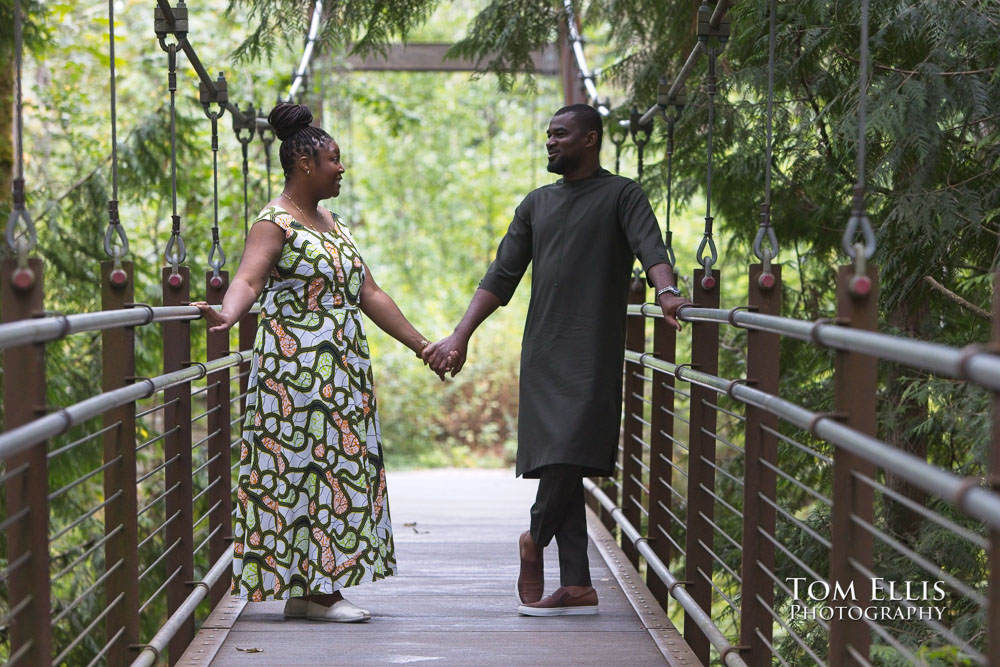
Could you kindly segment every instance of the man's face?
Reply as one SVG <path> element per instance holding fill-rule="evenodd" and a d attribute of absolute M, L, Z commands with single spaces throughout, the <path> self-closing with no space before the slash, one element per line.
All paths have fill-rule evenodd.
<path fill-rule="evenodd" d="M 548 158 L 547 170 L 552 173 L 565 174 L 574 170 L 580 163 L 585 152 L 591 143 L 587 136 L 593 133 L 584 131 L 574 113 L 566 113 L 552 117 L 548 126 L 546 146 Z"/>

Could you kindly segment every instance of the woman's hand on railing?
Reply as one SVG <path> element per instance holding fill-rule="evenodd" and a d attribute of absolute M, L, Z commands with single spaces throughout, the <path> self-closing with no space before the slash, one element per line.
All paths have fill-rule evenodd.
<path fill-rule="evenodd" d="M 209 327 L 209 331 L 214 332 L 223 332 L 228 330 L 236 323 L 237 319 L 223 312 L 218 311 L 212 306 L 202 301 L 192 302 L 190 305 L 197 307 L 201 312 Z"/>

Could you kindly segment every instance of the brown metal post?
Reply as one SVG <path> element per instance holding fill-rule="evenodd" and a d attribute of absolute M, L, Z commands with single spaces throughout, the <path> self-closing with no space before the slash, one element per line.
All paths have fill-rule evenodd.
<path fill-rule="evenodd" d="M 640 508 L 642 501 L 642 463 L 644 456 L 642 443 L 644 429 L 641 420 L 644 414 L 645 383 L 642 379 L 643 369 L 641 365 L 626 361 L 624 383 L 624 421 L 622 433 L 623 442 L 622 475 L 622 496 L 621 503 L 624 517 L 638 530 L 641 526 L 642 515 Z M 645 352 L 646 318 L 642 316 L 628 316 L 626 324 L 626 350 Z M 645 281 L 637 273 L 630 286 L 628 301 L 630 305 L 645 303 L 646 288 Z M 639 553 L 632 544 L 623 538 L 622 550 L 633 565 L 639 568 Z"/>
<path fill-rule="evenodd" d="M 258 315 L 250 313 L 244 316 L 239 322 L 238 340 L 239 350 L 242 351 L 253 350 L 258 324 Z M 245 395 L 247 391 L 249 378 L 247 374 L 250 369 L 251 363 L 248 361 L 238 365 L 238 370 L 241 375 L 240 382 L 240 393 L 243 397 L 240 401 L 240 414 L 245 415 L 246 411 L 246 399 Z"/>
<path fill-rule="evenodd" d="M 105 509 L 105 535 L 114 534 L 105 544 L 105 564 L 112 564 L 123 561 L 117 575 L 109 578 L 105 586 L 106 604 L 111 607 L 106 620 L 106 637 L 109 642 L 121 631 L 125 630 L 109 649 L 108 664 L 128 664 L 135 656 L 133 646 L 139 642 L 138 537 L 136 470 L 136 408 L 134 403 L 106 411 L 103 416 L 103 426 L 107 428 L 117 423 L 118 427 L 103 435 L 103 454 L 105 463 L 120 457 L 118 463 L 109 467 L 104 474 L 104 494 L 107 499 L 120 492 L 120 496 Z M 102 391 L 110 391 L 129 384 L 136 374 L 135 347 L 135 332 L 133 326 L 102 330 Z M 114 285 L 110 274 L 116 270 L 115 261 L 101 262 L 102 310 L 126 309 L 134 300 L 134 271 L 132 262 L 122 262 L 121 267 L 126 277 L 122 285 Z"/>
<path fill-rule="evenodd" d="M 873 539 L 870 533 L 852 521 L 852 514 L 872 525 L 874 521 L 874 492 L 870 486 L 855 479 L 852 472 L 857 471 L 872 478 L 877 474 L 873 465 L 837 447 L 834 458 L 831 528 L 830 583 L 832 590 L 846 590 L 854 582 L 854 599 L 835 603 L 845 607 L 852 603 L 863 609 L 871 605 L 871 583 L 849 561 L 854 560 L 870 570 L 873 560 Z M 876 427 L 877 360 L 871 356 L 839 350 L 836 355 L 834 408 L 837 413 L 843 415 L 848 426 L 863 433 L 874 435 Z M 867 266 L 867 275 L 872 284 L 866 296 L 852 295 L 850 285 L 856 269 L 851 265 L 839 267 L 838 276 L 838 323 L 855 329 L 872 330 L 877 329 L 878 273 L 874 266 Z M 870 646 L 870 632 L 863 620 L 852 621 L 844 614 L 836 614 L 830 622 L 830 643 L 828 663 L 832 665 L 858 665 L 849 648 L 868 659 Z"/>
<path fill-rule="evenodd" d="M 775 567 L 775 550 L 773 544 L 760 533 L 775 536 L 775 509 L 761 500 L 762 496 L 774 502 L 776 495 L 776 474 L 760 462 L 777 463 L 777 438 L 761 426 L 778 429 L 778 417 L 764 410 L 748 405 L 746 409 L 742 541 L 743 549 L 741 575 L 742 584 L 741 601 L 740 644 L 750 650 L 744 657 L 750 667 L 770 667 L 772 659 L 767 643 L 772 643 L 773 623 L 769 610 L 774 605 L 774 587 L 771 575 Z M 777 396 L 779 388 L 780 358 L 780 335 L 751 329 L 747 332 L 747 383 L 760 390 Z M 774 285 L 764 290 L 757 279 L 764 272 L 761 264 L 750 265 L 748 305 L 757 312 L 769 315 L 780 315 L 781 287 L 781 266 L 771 265 Z"/>
<path fill-rule="evenodd" d="M 705 578 L 713 575 L 713 560 L 710 551 L 714 542 L 714 529 L 709 521 L 714 519 L 714 500 L 709 492 L 715 489 L 715 469 L 705 461 L 715 464 L 716 440 L 708 433 L 716 433 L 717 412 L 705 403 L 716 401 L 717 394 L 712 390 L 692 384 L 690 405 L 687 526 L 685 579 L 689 582 L 686 588 L 701 608 L 710 614 L 713 588 Z M 693 369 L 714 375 L 718 372 L 719 326 L 715 323 L 695 323 L 691 325 Z M 694 272 L 693 302 L 699 307 L 718 308 L 720 301 L 721 277 L 715 271 L 716 283 L 713 289 L 707 290 L 702 287 L 703 268 Z M 685 613 L 684 638 L 703 664 L 709 664 L 710 642 Z"/>
<path fill-rule="evenodd" d="M 214 485 L 206 495 L 210 509 L 209 532 L 215 531 L 209 542 L 209 555 L 211 564 L 224 554 L 232 540 L 231 448 L 230 372 L 227 368 L 208 374 L 207 409 L 210 413 L 207 418 L 207 431 L 212 435 L 207 444 L 207 456 L 211 461 L 208 466 L 208 483 Z M 220 333 L 206 332 L 207 360 L 211 361 L 227 355 L 229 348 L 229 331 Z M 221 304 L 228 287 L 228 272 L 220 271 L 218 287 L 213 285 L 213 272 L 208 272 L 206 276 L 206 301 L 210 304 Z M 229 592 L 230 582 L 229 577 L 222 577 L 210 591 L 210 602 L 212 607 Z"/>
<path fill-rule="evenodd" d="M 993 529 L 990 533 L 988 605 L 987 617 L 987 664 L 1000 665 L 1000 531 Z M 1000 392 L 993 392 L 993 419 L 991 436 L 990 465 L 989 471 L 993 484 L 994 491 L 999 489 L 997 485 L 1000 480 Z M 994 275 L 993 302 L 993 313 L 990 350 L 995 354 L 1000 354 L 1000 272 Z"/>
<path fill-rule="evenodd" d="M 52 660 L 48 542 L 48 490 L 46 442 L 40 442 L 4 460 L 7 472 L 25 466 L 25 471 L 8 480 L 5 488 L 7 516 L 11 517 L 27 508 L 27 514 L 7 527 L 7 565 L 12 565 L 26 559 L 8 579 L 8 609 L 25 605 L 10 621 L 10 657 L 24 651 L 18 664 L 49 665 Z M 43 414 L 46 403 L 45 366 L 45 345 L 39 344 L 6 348 L 3 354 L 3 372 L 5 428 L 10 429 L 32 421 Z M 27 290 L 14 288 L 12 277 L 17 268 L 17 260 L 6 258 L 0 261 L 0 306 L 4 323 L 36 317 L 43 309 L 43 262 L 39 259 L 28 259 L 35 281 Z"/>
<path fill-rule="evenodd" d="M 179 512 L 178 518 L 170 522 L 166 529 L 166 548 L 178 542 L 165 559 L 167 578 L 180 570 L 166 588 L 168 615 L 177 610 L 190 593 L 190 582 L 194 579 L 193 562 L 193 543 L 191 397 L 190 382 L 166 389 L 163 399 L 168 405 L 164 410 L 164 428 L 171 432 L 164 440 L 164 460 L 177 459 L 165 467 L 166 489 L 179 485 L 166 499 L 166 517 Z M 188 364 L 191 354 L 189 321 L 169 321 L 163 323 L 163 353 L 165 373 L 184 369 Z M 190 302 L 190 277 L 188 267 L 180 267 L 179 271 L 182 279 L 177 287 L 170 285 L 171 267 L 165 267 L 162 272 L 163 305 L 168 306 L 184 305 Z M 175 664 L 194 637 L 194 619 L 190 618 L 180 627 L 168 646 L 171 665 Z"/>
<path fill-rule="evenodd" d="M 672 494 L 667 485 L 672 485 L 672 469 L 668 462 L 674 460 L 673 444 L 669 437 L 675 437 L 673 413 L 675 409 L 674 392 L 671 388 L 675 385 L 673 376 L 662 373 L 654 373 L 653 377 L 649 469 L 649 500 L 648 537 L 650 545 L 656 555 L 666 564 L 670 563 L 672 546 L 667 536 L 671 528 Z M 653 334 L 654 357 L 662 361 L 674 362 L 676 358 L 676 330 L 657 317 L 654 321 Z M 667 588 L 651 568 L 647 568 L 646 582 L 652 594 L 662 607 L 666 610 L 669 596 Z M 675 273 L 673 283 L 677 285 L 677 277 Z"/>
<path fill-rule="evenodd" d="M 559 22 L 558 38 L 561 80 L 563 87 L 565 105 L 581 103 L 587 103 L 581 72 L 578 67 L 569 38 L 569 34 L 565 20 Z"/>

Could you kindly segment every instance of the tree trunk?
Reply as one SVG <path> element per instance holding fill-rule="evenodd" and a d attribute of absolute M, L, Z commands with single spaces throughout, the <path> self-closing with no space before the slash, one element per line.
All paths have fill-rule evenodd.
<path fill-rule="evenodd" d="M 12 204 L 11 184 L 13 176 L 13 118 L 14 96 L 14 64 L 5 49 L 1 61 L 6 61 L 7 65 L 0 68 L 0 203 L 8 205 Z"/>
<path fill-rule="evenodd" d="M 892 421 L 884 427 L 883 439 L 892 446 L 926 460 L 928 453 L 928 439 L 912 435 L 915 427 L 928 419 L 928 406 L 926 400 L 904 399 L 904 395 L 915 373 L 920 377 L 918 381 L 926 379 L 927 373 L 908 368 L 899 364 L 889 364 L 886 380 L 886 393 L 883 399 L 885 410 L 895 412 Z M 929 299 L 925 288 L 921 285 L 914 289 L 909 297 L 901 301 L 901 305 L 889 314 L 889 323 L 902 330 L 903 335 L 916 338 L 920 335 L 920 325 L 927 315 Z M 923 517 L 898 502 L 886 498 L 885 507 L 886 526 L 889 532 L 909 542 L 917 538 Z M 896 475 L 890 470 L 885 470 L 886 487 L 919 504 L 924 506 L 927 494 Z"/>

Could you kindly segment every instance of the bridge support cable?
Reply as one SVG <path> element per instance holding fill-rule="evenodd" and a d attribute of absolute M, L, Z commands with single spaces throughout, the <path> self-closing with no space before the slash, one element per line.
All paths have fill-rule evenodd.
<path fill-rule="evenodd" d="M 129 249 L 128 239 L 119 218 L 118 183 L 117 116 L 115 48 L 115 23 L 114 0 L 108 1 L 109 42 L 109 74 L 110 96 L 111 156 L 112 196 L 108 203 L 109 222 L 104 237 L 104 251 L 115 263 L 111 275 L 112 284 L 123 287 L 128 277 L 122 266 L 122 260 L 128 255 Z"/>
<path fill-rule="evenodd" d="M 679 580 L 671 573 L 666 565 L 655 553 L 649 543 L 625 517 L 621 508 L 617 507 L 613 500 L 596 484 L 588 478 L 583 480 L 585 489 L 596 501 L 606 514 L 610 515 L 621 529 L 623 541 L 627 539 L 647 562 L 647 567 L 653 571 L 685 611 L 685 635 L 687 634 L 688 620 L 702 633 L 706 639 L 723 657 L 722 662 L 729 667 L 745 667 L 746 664 L 732 644 L 728 641 L 713 621 L 710 613 L 704 610 L 685 588 L 690 583 Z M 707 660 L 702 664 L 709 664 Z"/>
<path fill-rule="evenodd" d="M 306 39 L 306 43 L 298 66 L 295 71 L 288 91 L 284 98 L 284 102 L 294 102 L 298 93 L 304 82 L 309 70 L 318 39 L 323 16 L 323 0 L 316 0 L 311 17 L 309 32 Z"/>
<path fill-rule="evenodd" d="M 704 0 L 698 11 L 699 31 L 707 32 L 717 37 L 730 35 L 730 27 L 727 12 L 730 4 L 729 0 L 718 0 L 714 9 L 708 7 L 707 2 Z M 667 90 L 665 97 L 672 98 L 678 94 L 682 89 L 686 80 L 691 73 L 700 55 L 705 52 L 704 44 L 700 39 L 695 44 L 680 70 Z M 639 124 L 644 125 L 653 121 L 656 114 L 660 112 L 662 108 L 658 102 L 649 107 L 639 118 Z"/>
<path fill-rule="evenodd" d="M 594 79 L 593 72 L 588 68 L 583 49 L 583 40 L 579 30 L 577 19 L 574 12 L 572 0 L 563 0 L 567 30 L 577 69 L 589 99 L 588 103 L 595 107 L 600 114 L 606 117 L 611 113 L 607 103 L 600 100 Z"/>
<path fill-rule="evenodd" d="M 760 208 L 760 220 L 758 229 L 753 242 L 753 253 L 763 264 L 763 270 L 758 278 L 761 287 L 767 289 L 773 287 L 775 279 L 771 271 L 771 264 L 777 257 L 779 249 L 777 238 L 771 220 L 773 148 L 773 120 L 775 59 L 777 35 L 777 13 L 776 0 L 769 0 L 768 80 L 767 88 L 765 173 L 764 200 Z M 767 245 L 763 245 L 766 239 Z"/>
<path fill-rule="evenodd" d="M 1000 527 L 993 527 L 989 533 L 990 547 L 987 551 L 988 557 L 989 580 L 988 584 L 989 598 L 986 627 L 987 637 L 987 656 L 989 664 L 1000 664 Z M 991 446 L 989 455 L 988 470 L 990 485 L 994 491 L 1000 491 L 1000 390 L 994 389 L 992 399 L 992 410 Z M 993 282 L 992 319 L 990 349 L 995 356 L 1000 352 L 1000 273 L 996 273 Z"/>

